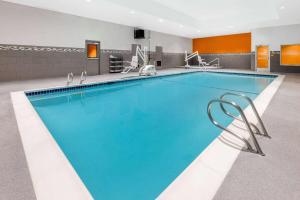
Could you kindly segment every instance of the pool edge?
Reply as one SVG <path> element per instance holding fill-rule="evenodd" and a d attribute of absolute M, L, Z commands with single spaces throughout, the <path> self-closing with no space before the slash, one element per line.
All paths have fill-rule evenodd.
<path fill-rule="evenodd" d="M 38 115 L 26 96 L 24 91 L 20 91 L 18 92 L 12 92 L 11 95 L 14 110 L 26 157 L 34 187 L 37 199 L 56 199 L 49 195 L 49 189 L 59 196 L 59 198 L 68 199 L 93 199 L 91 195 L 66 157 Z M 204 159 L 206 154 L 216 141 L 216 139 L 203 151 L 197 159 L 189 165 L 189 167 L 176 178 L 166 190 L 164 190 L 158 198 L 161 199 L 171 199 L 166 197 L 166 195 L 170 195 L 170 187 L 178 182 L 178 178 L 182 177 L 186 172 L 188 170 L 190 174 L 190 169 L 194 162 L 199 159 Z M 43 152 L 51 152 L 52 150 L 56 156 L 52 155 L 51 159 L 55 159 L 54 163 L 59 164 L 55 166 L 44 163 L 43 160 L 48 160 Z M 283 80 L 284 76 L 279 74 L 278 77 L 255 99 L 257 99 L 277 80 L 281 77 L 282 80 L 273 94 L 270 98 L 270 101 Z M 34 130 L 35 136 L 41 136 L 41 138 L 36 138 L 32 141 L 31 133 L 33 128 Z M 178 195 L 178 198 L 171 198 L 174 199 L 182 199 L 175 190 L 175 193 L 171 192 L 173 197 Z M 182 74 L 196 72 L 200 71 L 186 71 L 188 72 L 171 73 L 174 74 Z M 64 173 L 58 173 L 57 166 L 61 167 Z M 193 197 L 194 193 L 190 193 L 188 199 L 193 199 Z M 269 74 L 257 73 L 251 73 L 247 72 L 246 74 L 258 74 L 267 75 Z M 110 81 L 124 81 L 124 79 L 114 79 Z M 43 162 L 44 169 L 40 169 Z M 194 198 L 199 199 L 199 196 L 194 196 Z M 211 198 L 200 198 L 203 199 L 212 199 L 213 195 Z M 229 70 L 229 73 L 236 73 L 234 72 Z M 39 149 L 34 152 L 32 151 L 35 149 Z M 262 110 L 258 108 L 259 113 Z M 205 188 L 206 193 L 209 191 Z M 223 73 L 227 71 L 219 71 Z M 207 185 L 207 181 L 205 181 L 205 185 Z M 62 181 L 62 176 L 65 179 Z M 212 188 L 210 183 L 209 188 Z M 210 192 L 211 195 L 214 192 Z M 241 74 L 241 72 L 236 72 Z"/>
<path fill-rule="evenodd" d="M 157 198 L 159 200 L 180 200 L 184 199 L 195 200 L 211 200 L 217 192 L 241 151 L 228 146 L 221 142 L 218 138 L 221 136 L 228 135 L 224 130 L 213 142 L 209 144 L 201 154 L 177 177 Z M 282 83 L 286 75 L 278 75 L 278 77 L 260 93 L 254 101 L 260 117 L 264 113 L 270 102 Z M 249 105 L 244 111 L 250 121 L 256 124 L 257 120 L 252 111 Z M 231 124 L 239 122 L 235 120 L 227 126 L 228 129 L 241 131 Z M 245 137 L 250 136 L 246 132 L 240 133 Z"/>
<path fill-rule="evenodd" d="M 24 92 L 11 92 L 11 97 L 19 131 L 21 138 L 24 151 L 31 178 L 33 183 L 33 186 L 37 199 L 49 200 L 58 199 L 65 199 L 80 200 L 84 199 L 88 200 L 92 200 L 93 198 L 81 179 L 49 131 L 42 121 L 26 96 Z"/>

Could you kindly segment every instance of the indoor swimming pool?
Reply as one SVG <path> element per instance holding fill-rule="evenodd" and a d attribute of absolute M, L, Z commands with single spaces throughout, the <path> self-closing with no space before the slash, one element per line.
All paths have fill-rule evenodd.
<path fill-rule="evenodd" d="M 152 200 L 159 196 L 169 184 L 173 182 L 180 173 L 222 132 L 209 121 L 207 114 L 207 105 L 210 100 L 220 97 L 223 93 L 228 92 L 242 93 L 254 99 L 274 80 L 276 76 L 207 72 L 197 72 L 176 75 L 172 75 L 149 78 L 118 81 L 74 87 L 48 89 L 40 91 L 26 92 L 28 98 L 57 143 L 93 197 L 97 199 Z M 232 119 L 225 116 L 216 108 L 214 114 L 225 126 L 230 124 Z M 238 99 L 234 99 L 244 108 L 248 105 Z"/>

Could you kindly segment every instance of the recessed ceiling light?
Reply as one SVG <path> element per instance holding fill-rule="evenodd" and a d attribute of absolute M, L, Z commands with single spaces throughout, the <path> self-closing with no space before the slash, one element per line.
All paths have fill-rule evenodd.
<path fill-rule="evenodd" d="M 136 11 L 132 10 L 131 9 L 130 14 L 135 14 L 135 12 Z"/>
<path fill-rule="evenodd" d="M 234 26 L 230 25 L 226 27 L 230 28 L 234 28 Z"/>
<path fill-rule="evenodd" d="M 280 9 L 281 10 L 285 9 L 285 6 L 281 6 Z"/>
<path fill-rule="evenodd" d="M 181 28 L 185 27 L 181 24 L 181 25 L 178 26 Z"/>
<path fill-rule="evenodd" d="M 92 1 L 90 0 L 84 0 L 89 3 L 90 2 Z"/>
<path fill-rule="evenodd" d="M 158 21 L 161 23 L 165 21 L 164 20 L 160 18 Z"/>
<path fill-rule="evenodd" d="M 198 30 L 196 31 L 199 33 L 202 31 Z"/>

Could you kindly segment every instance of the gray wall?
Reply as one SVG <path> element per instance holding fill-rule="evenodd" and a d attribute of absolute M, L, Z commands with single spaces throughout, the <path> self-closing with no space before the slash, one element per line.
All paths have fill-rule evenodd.
<path fill-rule="evenodd" d="M 146 31 L 146 38 L 150 38 L 150 40 L 146 39 L 139 40 L 135 40 L 134 43 L 140 44 L 149 48 L 149 40 L 150 42 L 150 49 L 151 51 L 155 51 L 155 47 L 157 46 L 161 46 L 163 48 L 164 52 L 173 53 L 183 53 L 186 51 L 191 52 L 192 50 L 192 39 L 185 38 L 167 34 L 151 31 Z"/>
<path fill-rule="evenodd" d="M 218 58 L 220 59 L 220 66 L 224 68 L 239 69 L 250 69 L 251 67 L 251 54 L 205 54 L 200 57 L 204 58 L 206 62 L 212 61 L 213 59 Z"/>
<path fill-rule="evenodd" d="M 150 40 L 150 48 L 153 54 L 152 58 L 158 58 L 162 59 L 162 65 L 161 69 L 178 66 L 184 64 L 184 51 L 186 50 L 190 52 L 192 48 L 192 39 L 150 31 L 148 31 L 151 39 L 134 40 L 134 27 L 115 24 L 107 22 L 84 18 L 66 14 L 35 8 L 0 1 L 0 23 L 2 28 L 0 30 L 0 81 L 6 81 L 65 76 L 70 72 L 79 75 L 87 64 L 87 71 L 89 75 L 97 75 L 99 70 L 97 60 L 87 62 L 85 54 L 85 40 L 93 40 L 101 42 L 100 64 L 100 74 L 109 73 L 109 55 L 117 55 L 122 56 L 124 60 L 130 61 L 132 54 L 131 48 L 132 44 L 140 44 L 143 46 L 148 46 Z M 156 46 L 161 46 L 164 52 L 154 53 Z"/>
<path fill-rule="evenodd" d="M 270 71 L 273 72 L 292 73 L 299 73 L 300 71 L 300 66 L 281 66 L 280 63 L 280 51 L 273 51 L 269 54 L 271 54 L 270 61 Z"/>
<path fill-rule="evenodd" d="M 220 65 L 225 68 L 231 68 L 248 69 L 255 70 L 255 49 L 257 45 L 269 45 L 271 53 L 270 62 L 270 72 L 300 72 L 300 67 L 294 66 L 280 66 L 280 45 L 289 44 L 300 44 L 300 24 L 296 25 L 293 25 L 274 27 L 261 28 L 252 30 L 252 53 L 246 54 L 204 54 L 200 56 L 206 60 L 207 62 L 217 57 L 221 58 L 220 59 Z M 191 63 L 197 66 L 197 62 L 195 59 Z"/>
<path fill-rule="evenodd" d="M 66 76 L 68 72 L 72 72 L 78 75 L 82 72 L 86 63 L 84 49 L 75 49 L 65 48 L 61 49 L 49 47 L 14 46 L 0 45 L 0 81 L 22 80 L 26 79 L 45 78 L 49 77 Z M 90 66 L 88 72 L 92 75 L 97 74 L 97 65 L 93 65 L 95 66 Z"/>
<path fill-rule="evenodd" d="M 85 54 L 85 49 L 81 48 L 44 47 L 38 46 L 10 45 L 0 44 L 0 81 L 24 80 L 29 79 L 43 78 L 65 76 L 70 72 L 72 72 L 76 75 L 80 75 L 87 64 L 87 69 L 88 75 L 98 75 L 98 60 L 90 60 L 87 62 Z M 156 52 L 151 52 L 152 64 L 157 57 L 162 60 L 162 65 L 159 69 L 165 69 L 171 67 L 184 66 L 184 53 L 164 53 L 158 52 L 159 56 L 156 57 Z M 102 49 L 100 55 L 100 73 L 102 74 L 109 73 L 109 55 L 122 56 L 123 60 L 130 61 L 132 54 L 132 50 L 108 50 Z"/>
<path fill-rule="evenodd" d="M 271 51 L 280 51 L 280 47 L 281 45 L 292 44 L 300 44 L 300 24 L 296 25 L 292 25 L 284 26 L 272 27 L 262 28 L 256 29 L 252 31 L 252 51 L 253 51 L 257 50 L 255 49 L 257 45 L 269 45 Z"/>
<path fill-rule="evenodd" d="M 138 43 L 149 44 L 144 40 L 134 40 L 133 36 L 134 29 L 132 27 L 96 20 L 40 9 L 0 1 L 0 22 L 1 26 L 0 33 L 0 44 L 32 45 L 43 46 L 68 47 L 83 48 L 85 44 L 85 40 L 92 40 L 101 41 L 101 47 L 104 49 L 130 50 L 131 44 Z M 185 50 L 191 51 L 192 45 L 192 39 L 161 33 L 151 31 L 151 43 L 152 51 L 158 45 L 163 47 L 165 52 L 172 53 L 184 53 Z"/>
<path fill-rule="evenodd" d="M 251 55 L 251 70 L 255 71 L 253 70 L 255 70 L 255 66 L 256 62 L 255 60 L 256 56 L 255 58 L 255 52 L 252 52 Z"/>
<path fill-rule="evenodd" d="M 281 45 L 294 44 L 300 44 L 300 24 L 296 25 L 292 25 L 273 27 L 269 27 L 256 29 L 252 31 L 252 51 L 255 52 L 256 50 L 256 46 L 259 45 L 269 45 L 271 57 L 270 58 L 270 71 L 273 72 L 277 72 L 296 73 L 300 72 L 300 66 L 281 66 L 280 63 L 280 55 Z M 253 59 L 254 63 L 252 63 L 252 66 L 255 67 L 255 56 Z"/>
<path fill-rule="evenodd" d="M 200 54 L 201 58 L 204 59 L 205 62 L 209 62 L 215 59 L 215 58 L 219 58 L 220 60 L 220 65 L 222 68 L 239 69 L 246 69 L 250 70 L 251 68 L 251 53 L 242 53 L 240 54 Z M 189 63 L 193 65 L 198 65 L 198 62 L 196 58 L 195 58 Z"/>

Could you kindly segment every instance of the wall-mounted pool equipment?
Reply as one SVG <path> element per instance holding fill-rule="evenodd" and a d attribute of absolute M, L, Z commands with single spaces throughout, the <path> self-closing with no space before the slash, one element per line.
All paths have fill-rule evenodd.
<path fill-rule="evenodd" d="M 198 51 L 197 51 L 193 53 L 188 55 L 187 51 L 185 51 L 185 59 L 186 65 L 185 66 L 186 68 L 190 68 L 192 66 L 189 65 L 189 61 L 193 59 L 193 58 L 197 58 L 197 59 L 200 64 L 200 57 L 198 53 Z"/>
<path fill-rule="evenodd" d="M 199 68 L 203 69 L 210 68 L 220 68 L 220 59 L 218 58 L 216 58 L 208 62 L 205 62 L 203 58 L 202 59 L 197 50 L 196 52 L 195 52 L 191 54 L 188 54 L 186 50 L 185 53 L 185 60 L 186 64 L 185 67 L 188 68 L 192 68 L 192 66 L 189 65 L 189 61 L 190 61 L 195 58 L 197 59 L 198 65 L 199 66 L 193 68 Z"/>
<path fill-rule="evenodd" d="M 139 75 L 142 76 L 150 76 L 155 75 L 157 74 L 156 69 L 154 65 L 148 65 L 149 62 L 147 54 L 147 47 L 144 47 L 143 51 L 140 47 L 141 46 L 137 46 L 136 49 L 136 53 L 132 58 L 131 62 L 128 62 L 130 65 L 124 68 L 125 69 L 121 72 L 124 74 L 126 74 L 130 72 L 139 68 L 139 58 L 143 63 L 141 67 L 140 66 Z"/>

